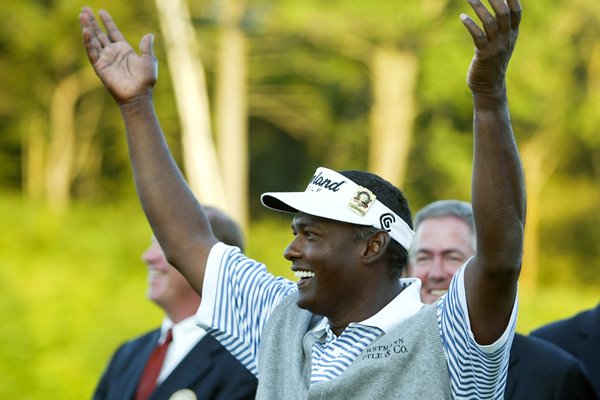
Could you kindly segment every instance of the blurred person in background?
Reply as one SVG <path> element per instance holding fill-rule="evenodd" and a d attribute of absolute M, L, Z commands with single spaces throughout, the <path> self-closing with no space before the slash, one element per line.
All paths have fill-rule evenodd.
<path fill-rule="evenodd" d="M 421 300 L 431 305 L 447 293 L 453 275 L 476 253 L 477 246 L 473 211 L 470 203 L 456 200 L 441 200 L 429 204 L 415 214 L 414 222 L 415 236 L 411 248 L 408 275 L 419 278 L 421 282 Z M 589 379 L 582 365 L 577 359 L 561 349 L 540 339 L 515 333 L 511 349 L 504 398 L 508 400 L 544 400 L 597 399 Z M 597 347 L 596 354 L 600 351 Z"/>
<path fill-rule="evenodd" d="M 294 214 L 291 225 L 293 237 L 284 254 L 299 281 L 295 282 L 272 275 L 262 263 L 249 259 L 237 248 L 218 243 L 208 225 L 203 207 L 190 190 L 169 151 L 154 109 L 152 96 L 158 66 L 152 48 L 152 35 L 143 36 L 137 54 L 106 11 L 98 12 L 106 30 L 101 28 L 90 8 L 84 8 L 80 16 L 84 45 L 91 65 L 119 106 L 125 125 L 138 197 L 156 236 L 172 264 L 182 272 L 203 299 L 196 318 L 259 378 L 258 399 L 356 399 L 389 398 L 400 399 L 501 398 L 515 325 L 517 281 L 520 271 L 526 203 L 523 173 L 509 115 L 505 78 L 508 64 L 516 44 L 522 11 L 518 0 L 490 0 L 491 12 L 480 0 L 468 0 L 482 27 L 464 13 L 460 17 L 475 48 L 467 78 L 474 109 L 473 133 L 474 139 L 473 196 L 478 222 L 479 251 L 455 277 L 443 304 L 432 306 L 421 303 L 417 279 L 401 281 L 399 277 L 406 265 L 412 234 L 410 208 L 400 189 L 376 175 L 363 171 L 336 171 L 319 167 L 304 192 L 264 193 L 262 199 L 264 206 Z"/>
<path fill-rule="evenodd" d="M 149 247 L 142 256 L 148 270 L 148 285 L 147 296 L 166 313 L 161 327 L 129 341 L 124 344 L 115 352 L 100 381 L 94 395 L 94 400 L 109 399 L 117 400 L 132 399 L 167 399 L 171 398 L 196 399 L 213 399 L 230 400 L 254 399 L 257 385 L 257 379 L 215 339 L 195 324 L 194 315 L 202 300 L 188 282 L 166 259 L 163 251 L 154 237 Z M 204 207 L 215 237 L 226 244 L 244 249 L 242 230 L 233 220 L 216 208 Z M 168 344 L 165 357 L 157 377 L 150 382 L 150 387 L 141 384 L 143 373 L 154 348 L 165 340 L 170 329 L 172 341 Z"/>
<path fill-rule="evenodd" d="M 581 312 L 572 317 L 551 323 L 541 327 L 531 332 L 532 335 L 548 341 L 558 346 L 579 359 L 585 367 L 590 377 L 598 396 L 600 397 L 600 304 L 595 308 Z"/>

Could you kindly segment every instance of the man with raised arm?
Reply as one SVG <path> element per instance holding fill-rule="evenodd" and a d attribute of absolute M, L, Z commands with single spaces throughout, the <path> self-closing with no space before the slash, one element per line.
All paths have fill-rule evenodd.
<path fill-rule="evenodd" d="M 412 399 L 502 399 L 510 345 L 516 316 L 516 288 L 521 263 L 525 209 L 524 178 L 509 116 L 505 79 L 507 66 L 516 42 L 521 15 L 519 0 L 490 0 L 491 11 L 478 0 L 468 0 L 483 27 L 464 14 L 460 18 L 475 43 L 475 53 L 467 76 L 474 103 L 474 157 L 472 197 L 477 228 L 477 254 L 457 273 L 447 295 L 433 306 L 421 304 L 418 279 L 398 280 L 406 264 L 412 235 L 409 205 L 400 190 L 378 176 L 362 171 L 337 172 L 319 167 L 304 192 L 267 193 L 262 196 L 264 206 L 294 214 L 291 227 L 294 238 L 283 254 L 300 280 L 296 283 L 269 274 L 265 266 L 244 256 L 239 250 L 216 241 L 202 208 L 189 189 L 168 150 L 153 108 L 152 91 L 157 75 L 151 35 L 142 37 L 139 56 L 124 38 L 107 12 L 99 11 L 107 33 L 103 31 L 89 8 L 84 8 L 80 16 L 85 48 L 96 73 L 119 105 L 124 118 L 136 186 L 144 211 L 170 263 L 181 271 L 203 298 L 196 320 L 224 344 L 245 365 L 259 377 L 258 399 L 354 399 L 377 398 Z"/>

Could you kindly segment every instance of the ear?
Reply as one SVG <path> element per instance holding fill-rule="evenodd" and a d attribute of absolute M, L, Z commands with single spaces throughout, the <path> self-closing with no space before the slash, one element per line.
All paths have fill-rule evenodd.
<path fill-rule="evenodd" d="M 367 241 L 367 245 L 363 256 L 365 264 L 372 264 L 383 261 L 386 256 L 386 251 L 391 239 L 388 233 L 384 231 L 378 231 L 370 237 Z"/>

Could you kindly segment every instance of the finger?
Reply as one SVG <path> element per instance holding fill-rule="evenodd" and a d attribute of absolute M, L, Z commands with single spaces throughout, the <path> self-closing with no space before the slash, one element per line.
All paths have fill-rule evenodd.
<path fill-rule="evenodd" d="M 82 29 L 83 43 L 89 60 L 93 64 L 98 60 L 99 56 L 99 51 L 98 49 L 99 43 L 94 44 L 94 40 L 92 32 L 89 28 L 86 27 Z"/>
<path fill-rule="evenodd" d="M 498 26 L 495 18 L 483 4 L 480 0 L 468 0 L 471 7 L 475 12 L 482 23 L 483 28 L 487 36 L 491 38 L 497 35 L 498 31 Z"/>
<path fill-rule="evenodd" d="M 106 47 L 110 44 L 110 40 L 102 30 L 97 21 L 92 11 L 88 10 L 91 12 L 86 13 L 92 33 L 102 46 L 102 47 Z"/>
<path fill-rule="evenodd" d="M 507 0 L 507 3 L 510 10 L 511 24 L 511 28 L 515 30 L 519 27 L 521 19 L 522 11 L 521 5 L 519 0 Z"/>
<path fill-rule="evenodd" d="M 96 34 L 92 26 L 91 19 L 93 16 L 93 12 L 88 8 L 84 8 L 79 15 L 79 20 L 80 26 L 82 30 L 82 34 L 87 30 L 87 35 L 84 35 L 84 40 L 87 36 L 87 41 L 91 41 L 95 36 Z"/>
<path fill-rule="evenodd" d="M 105 10 L 99 10 L 99 15 L 101 18 L 106 29 L 108 36 L 112 42 L 121 41 L 125 41 L 124 37 L 117 27 L 116 23 L 114 21 L 109 13 Z"/>
<path fill-rule="evenodd" d="M 83 7 L 79 15 L 79 18 L 80 26 L 82 29 L 90 26 L 89 15 L 91 13 L 91 9 L 90 8 L 86 6 L 87 7 Z"/>
<path fill-rule="evenodd" d="M 496 19 L 498 28 L 499 28 L 500 32 L 508 32 L 511 28 L 511 18 L 510 11 L 508 6 L 504 0 L 489 0 L 489 2 L 496 15 Z"/>
<path fill-rule="evenodd" d="M 487 43 L 487 38 L 486 34 L 482 30 L 475 22 L 472 18 L 465 14 L 461 14 L 460 19 L 463 24 L 469 32 L 473 40 L 474 44 L 476 48 L 480 48 Z"/>
<path fill-rule="evenodd" d="M 154 39 L 154 35 L 150 34 L 145 34 L 140 41 L 139 48 L 140 51 L 143 56 L 147 56 L 153 59 L 155 58 L 153 48 Z"/>

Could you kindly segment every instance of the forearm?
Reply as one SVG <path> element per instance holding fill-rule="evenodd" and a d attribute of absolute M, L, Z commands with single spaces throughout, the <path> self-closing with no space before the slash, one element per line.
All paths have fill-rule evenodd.
<path fill-rule="evenodd" d="M 476 228 L 477 242 L 476 256 L 469 262 L 465 277 L 465 284 L 472 330 L 479 344 L 490 344 L 499 338 L 505 330 L 515 303 L 518 276 L 520 271 L 523 243 L 525 211 L 525 200 L 524 179 L 518 151 L 512 131 L 509 112 L 505 96 L 493 99 L 487 96 L 482 98 L 475 95 L 474 134 L 474 160 L 472 184 L 472 204 Z"/>
<path fill-rule="evenodd" d="M 143 96 L 120 106 L 125 123 L 130 155 L 137 192 L 143 209 L 150 224 L 170 263 L 179 269 L 197 291 L 201 290 L 204 270 L 200 252 L 206 252 L 214 240 L 207 220 L 200 205 L 189 188 L 169 151 L 156 116 L 151 96 Z"/>
<path fill-rule="evenodd" d="M 512 273 L 519 268 L 521 259 L 526 206 L 523 170 L 513 132 L 505 93 L 499 96 L 488 96 L 474 95 L 474 161 L 472 191 L 472 200 L 477 232 L 477 255 L 486 258 L 485 267 L 497 270 L 489 272 L 507 272 Z"/>

